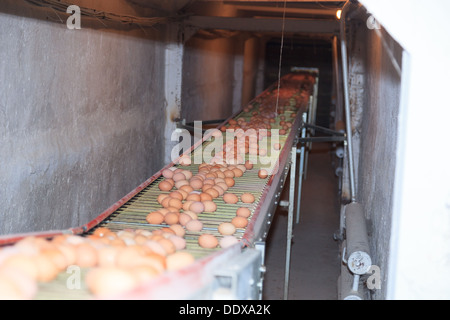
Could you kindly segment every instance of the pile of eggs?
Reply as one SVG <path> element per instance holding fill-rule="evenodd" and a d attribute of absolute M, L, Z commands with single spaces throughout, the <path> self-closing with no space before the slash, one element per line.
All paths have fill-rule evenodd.
<path fill-rule="evenodd" d="M 149 224 L 175 226 L 191 232 L 199 232 L 203 230 L 203 224 L 200 218 L 202 213 L 214 213 L 217 209 L 216 199 L 220 199 L 227 204 L 235 204 L 239 201 L 248 204 L 255 202 L 255 195 L 246 192 L 238 196 L 231 191 L 235 183 L 235 179 L 243 176 L 247 170 L 251 170 L 254 166 L 249 160 L 242 164 L 211 164 L 203 163 L 198 166 L 198 172 L 194 173 L 184 168 L 184 166 L 168 168 L 162 171 L 163 180 L 158 183 L 158 188 L 164 192 L 158 195 L 157 202 L 161 205 L 160 209 L 151 212 L 146 216 L 146 220 Z M 237 216 L 225 225 L 218 226 L 218 232 L 225 236 L 219 240 L 216 236 L 209 233 L 201 234 L 198 239 L 198 244 L 203 248 L 214 248 L 218 247 L 225 248 L 238 242 L 238 240 L 234 235 L 237 228 L 247 227 L 250 210 L 247 209 L 249 214 L 245 216 Z"/>
<path fill-rule="evenodd" d="M 185 229 L 173 227 L 163 228 L 151 231 L 141 229 L 112 232 L 107 228 L 99 227 L 90 235 L 85 236 L 73 235 L 60 235 L 47 239 L 30 236 L 24 238 L 13 245 L 3 247 L 0 251 L 0 299 L 31 299 L 36 296 L 39 284 L 52 281 L 70 266 L 76 266 L 87 269 L 85 284 L 88 290 L 95 296 L 110 296 L 127 292 L 167 271 L 177 270 L 194 262 L 194 257 L 188 252 L 184 250 L 186 243 L 183 237 Z"/>

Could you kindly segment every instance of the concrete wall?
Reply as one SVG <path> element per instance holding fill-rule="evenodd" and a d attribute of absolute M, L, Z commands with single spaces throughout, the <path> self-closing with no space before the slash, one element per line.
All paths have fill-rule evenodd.
<path fill-rule="evenodd" d="M 448 54 L 450 50 L 450 27 L 447 15 L 450 9 L 450 2 L 443 0 L 422 1 L 410 0 L 406 6 L 404 1 L 376 0 L 361 0 L 367 9 L 404 49 L 402 60 L 402 72 L 403 78 L 400 99 L 396 156 L 396 168 L 393 191 L 391 239 L 389 245 L 389 257 L 388 278 L 386 293 L 386 299 L 450 299 L 450 199 L 449 184 L 450 178 L 448 142 L 448 120 L 450 116 L 450 109 L 448 105 L 448 76 L 450 69 Z"/>
<path fill-rule="evenodd" d="M 450 8 L 450 4 L 445 1 L 429 1 L 425 7 L 421 1 L 409 1 L 407 6 L 401 1 L 383 1 L 362 0 L 364 14 L 355 15 L 349 32 L 350 58 L 350 87 L 353 118 L 353 128 L 358 181 L 357 200 L 363 203 L 368 220 L 373 263 L 381 268 L 381 289 L 372 291 L 372 299 L 448 299 L 450 282 L 450 245 L 450 213 L 448 184 L 450 173 L 448 164 L 449 154 L 446 141 L 449 113 L 446 83 L 450 65 L 446 56 L 450 48 L 448 37 L 450 28 L 446 22 L 446 13 Z M 379 22 L 380 29 L 368 29 L 367 19 L 371 14 Z"/>
<path fill-rule="evenodd" d="M 373 299 L 384 299 L 386 295 L 388 261 L 389 259 L 393 204 L 393 192 L 396 167 L 396 159 L 398 119 L 402 76 L 395 69 L 392 58 L 401 65 L 401 47 L 383 30 L 368 29 L 363 20 L 356 20 L 349 23 L 350 65 L 350 100 L 352 107 L 353 140 L 354 144 L 356 183 L 357 187 L 356 198 L 358 202 L 362 203 L 368 220 L 368 226 L 373 264 L 381 268 L 381 289 L 373 290 L 372 295 Z"/>
<path fill-rule="evenodd" d="M 68 30 L 65 24 L 30 18 L 24 16 L 0 12 L 0 127 L 0 202 L 2 206 L 0 213 L 0 234 L 68 228 L 75 227 L 90 221 L 163 166 L 163 154 L 154 150 L 162 150 L 164 118 L 164 44 L 158 31 L 146 30 L 147 38 L 142 38 L 142 32 L 89 29 Z M 7 12 L 15 11 L 10 7 Z"/>
<path fill-rule="evenodd" d="M 194 36 L 185 44 L 183 61 L 182 100 L 182 118 L 189 122 L 197 120 L 208 120 L 225 119 L 232 115 L 233 111 L 233 98 L 235 82 L 235 57 L 239 54 L 236 50 L 236 39 L 232 38 L 219 38 L 208 39 L 198 36 Z"/>

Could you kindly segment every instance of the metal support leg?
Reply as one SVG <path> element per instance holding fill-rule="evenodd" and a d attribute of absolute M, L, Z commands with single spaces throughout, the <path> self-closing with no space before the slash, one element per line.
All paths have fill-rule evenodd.
<path fill-rule="evenodd" d="M 296 168 L 297 148 L 295 145 L 291 150 L 291 158 L 290 179 L 290 183 L 289 196 L 290 202 L 288 212 L 287 240 L 286 253 L 285 275 L 284 294 L 284 300 L 287 300 L 288 297 L 289 281 L 290 261 L 291 251 L 292 234 L 293 228 L 293 214 L 295 202 L 295 182 Z"/>
<path fill-rule="evenodd" d="M 299 150 L 300 152 L 300 160 L 298 176 L 297 202 L 296 200 L 297 205 L 296 214 L 296 223 L 298 224 L 300 220 L 300 209 L 301 199 L 302 181 L 304 176 L 305 160 L 306 155 L 305 154 L 305 145 L 304 142 Z M 304 127 L 303 126 L 301 134 L 301 138 L 305 138 L 306 136 L 306 128 Z M 303 119 L 302 117 L 303 123 L 305 123 L 307 117 L 306 113 L 303 113 Z"/>

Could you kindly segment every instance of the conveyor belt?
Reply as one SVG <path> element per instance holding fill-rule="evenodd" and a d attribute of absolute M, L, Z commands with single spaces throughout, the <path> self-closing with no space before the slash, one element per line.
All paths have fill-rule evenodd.
<path fill-rule="evenodd" d="M 190 270 L 194 274 L 200 271 L 228 258 L 245 247 L 252 247 L 258 241 L 264 240 L 268 230 L 264 230 L 269 208 L 276 205 L 275 198 L 279 196 L 278 188 L 282 187 L 289 165 L 289 157 L 292 146 L 296 144 L 299 129 L 302 121 L 301 117 L 302 113 L 307 111 L 309 99 L 313 92 L 314 77 L 304 77 L 303 73 L 289 75 L 283 78 L 281 89 L 287 88 L 291 89 L 286 96 L 278 96 L 279 105 L 284 112 L 279 111 L 272 124 L 272 129 L 282 129 L 280 115 L 292 121 L 292 126 L 287 129 L 286 134 L 279 136 L 280 150 L 272 150 L 269 156 L 269 167 L 260 163 L 255 163 L 253 169 L 246 171 L 242 177 L 235 177 L 235 185 L 227 191 L 237 194 L 250 193 L 256 198 L 253 203 L 226 204 L 220 196 L 212 200 L 218 207 L 214 213 L 199 213 L 199 220 L 203 222 L 203 229 L 197 232 L 187 231 L 184 237 L 186 241 L 186 246 L 184 250 L 192 254 L 196 260 L 196 267 L 192 266 Z M 164 223 L 155 225 L 149 224 L 146 220 L 147 215 L 162 208 L 157 199 L 160 194 L 169 193 L 159 190 L 158 185 L 163 179 L 162 170 L 171 167 L 178 167 L 190 171 L 195 175 L 199 169 L 199 165 L 195 163 L 191 152 L 192 165 L 182 166 L 175 161 L 161 170 L 107 210 L 94 220 L 83 226 L 69 230 L 74 234 L 91 235 L 98 227 L 104 227 L 116 232 L 129 229 L 154 231 L 169 226 Z M 218 246 L 211 249 L 202 248 L 198 243 L 198 237 L 205 232 L 215 235 L 219 240 L 223 237 L 218 231 L 219 224 L 231 221 L 239 207 L 247 207 L 251 212 L 248 227 L 236 229 L 235 237 L 240 240 L 240 244 L 224 250 Z M 76 290 L 67 290 L 67 281 L 70 274 L 62 273 L 51 282 L 41 283 L 36 299 L 88 299 L 92 297 L 84 285 Z M 230 126 L 230 119 L 237 119 L 242 118 L 249 121 L 256 111 L 268 105 L 274 108 L 274 102 L 279 92 L 275 83 L 249 103 L 248 107 L 229 118 L 219 127 L 224 129 Z M 173 276 L 165 275 L 154 281 L 153 287 L 159 282 L 161 286 L 169 283 L 173 286 Z M 210 142 L 208 136 L 191 148 L 190 152 L 198 148 L 206 148 Z M 260 168 L 268 169 L 269 174 L 264 180 L 257 176 Z M 144 298 L 150 298 L 155 297 L 153 291 L 145 291 Z M 272 140 L 269 136 L 267 145 L 272 146 Z M 156 298 L 165 298 L 164 294 L 158 294 Z M 22 237 L 11 236 L 10 239 L 18 239 Z M 300 80 L 295 78 L 301 74 Z M 250 157 L 247 153 L 246 160 Z"/>

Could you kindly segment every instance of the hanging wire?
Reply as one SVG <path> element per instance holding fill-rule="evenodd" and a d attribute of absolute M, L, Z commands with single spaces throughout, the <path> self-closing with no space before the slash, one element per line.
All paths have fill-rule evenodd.
<path fill-rule="evenodd" d="M 277 115 L 278 112 L 279 101 L 279 97 L 281 82 L 281 73 L 282 57 L 284 42 L 285 19 L 286 9 L 286 0 L 284 0 L 283 16 L 282 21 L 282 30 L 281 39 L 280 52 L 279 59 L 278 76 L 277 93 L 276 106 L 275 111 Z"/>

